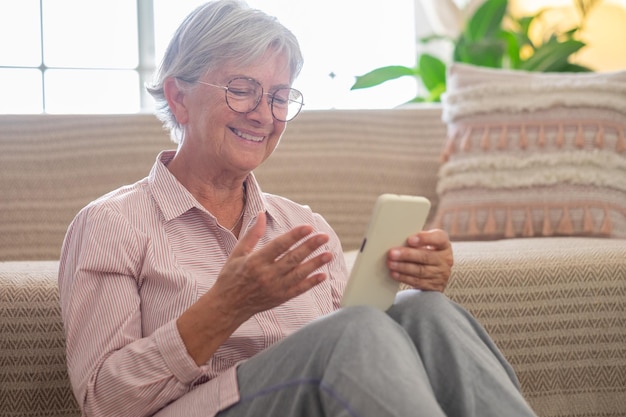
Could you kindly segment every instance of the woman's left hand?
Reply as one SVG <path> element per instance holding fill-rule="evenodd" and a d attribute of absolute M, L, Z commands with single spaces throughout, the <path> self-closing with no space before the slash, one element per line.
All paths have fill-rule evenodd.
<path fill-rule="evenodd" d="M 446 232 L 440 229 L 426 230 L 410 236 L 407 240 L 406 246 L 393 248 L 388 253 L 387 264 L 391 272 L 393 279 L 417 289 L 443 292 L 449 280 L 453 264 L 453 255 L 450 241 Z"/>

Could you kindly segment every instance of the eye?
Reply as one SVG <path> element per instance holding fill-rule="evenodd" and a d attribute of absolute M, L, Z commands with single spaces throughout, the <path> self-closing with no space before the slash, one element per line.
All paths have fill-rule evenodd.
<path fill-rule="evenodd" d="M 244 98 L 245 98 L 256 95 L 256 91 L 253 89 L 247 88 L 233 87 L 229 87 L 228 92 L 230 94 L 235 97 Z"/>
<path fill-rule="evenodd" d="M 244 99 L 255 98 L 260 96 L 261 88 L 259 84 L 255 81 L 251 79 L 243 78 L 237 78 L 230 81 L 227 86 L 228 88 L 228 93 L 232 98 L 237 99 Z"/>
<path fill-rule="evenodd" d="M 290 89 L 281 89 L 276 91 L 273 95 L 273 101 L 274 105 L 281 106 L 287 106 L 290 100 L 289 97 L 290 93 Z"/>

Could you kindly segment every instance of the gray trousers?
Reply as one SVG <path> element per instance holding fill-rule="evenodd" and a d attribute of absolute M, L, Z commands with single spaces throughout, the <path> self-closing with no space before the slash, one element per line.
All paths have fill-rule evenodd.
<path fill-rule="evenodd" d="M 264 416 L 296 417 L 347 416 L 356 417 L 421 416 L 429 417 L 448 416 L 499 417 L 536 416 L 520 394 L 515 373 L 484 330 L 470 314 L 439 292 L 405 291 L 399 294 L 395 304 L 385 313 L 369 307 L 354 307 L 340 310 L 316 321 L 242 364 L 237 370 L 241 399 L 238 403 L 219 413 L 218 417 L 241 417 Z"/>

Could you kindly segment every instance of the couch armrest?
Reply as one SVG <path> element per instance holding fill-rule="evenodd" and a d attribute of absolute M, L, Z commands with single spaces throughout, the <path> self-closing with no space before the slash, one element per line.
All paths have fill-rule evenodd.
<path fill-rule="evenodd" d="M 516 370 L 526 397 L 540 416 L 585 415 L 621 415 L 626 409 L 626 274 L 626 240 L 578 238 L 537 238 L 504 240 L 488 242 L 453 242 L 456 263 L 447 294 L 472 312 L 486 328 Z"/>
<path fill-rule="evenodd" d="M 66 367 L 64 334 L 60 311 L 57 286 L 58 261 L 45 262 L 0 262 L 0 395 L 1 401 L 0 416 L 32 416 L 37 415 L 54 417 L 80 416 L 80 411 L 72 393 Z"/>

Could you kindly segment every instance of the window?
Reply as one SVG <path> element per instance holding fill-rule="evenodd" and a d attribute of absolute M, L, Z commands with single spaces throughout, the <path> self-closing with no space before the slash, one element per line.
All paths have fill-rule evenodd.
<path fill-rule="evenodd" d="M 0 113 L 128 113 L 153 110 L 153 102 L 142 86 L 149 81 L 173 31 L 186 14 L 204 1 L 198 0 L 21 0 L 0 2 L 0 35 L 4 40 L 0 46 Z M 349 91 L 355 76 L 384 65 L 413 65 L 415 60 L 415 0 L 394 0 L 392 8 L 389 2 L 353 0 L 247 0 L 249 4 L 277 17 L 294 32 L 300 41 L 305 58 L 305 66 L 294 86 L 304 92 L 307 109 L 326 108 L 361 108 L 392 107 L 415 96 L 416 80 L 400 79 L 370 90 Z"/>
<path fill-rule="evenodd" d="M 131 112 L 140 110 L 139 96 L 132 93 L 138 89 L 138 71 L 137 8 L 135 4 L 126 0 L 89 1 L 75 0 L 21 0 L 17 2 L 3 1 L 0 5 L 0 35 L 4 40 L 0 47 L 0 86 L 3 92 L 0 99 L 0 111 L 4 113 L 35 113 L 44 111 L 59 113 L 86 113 Z"/>

